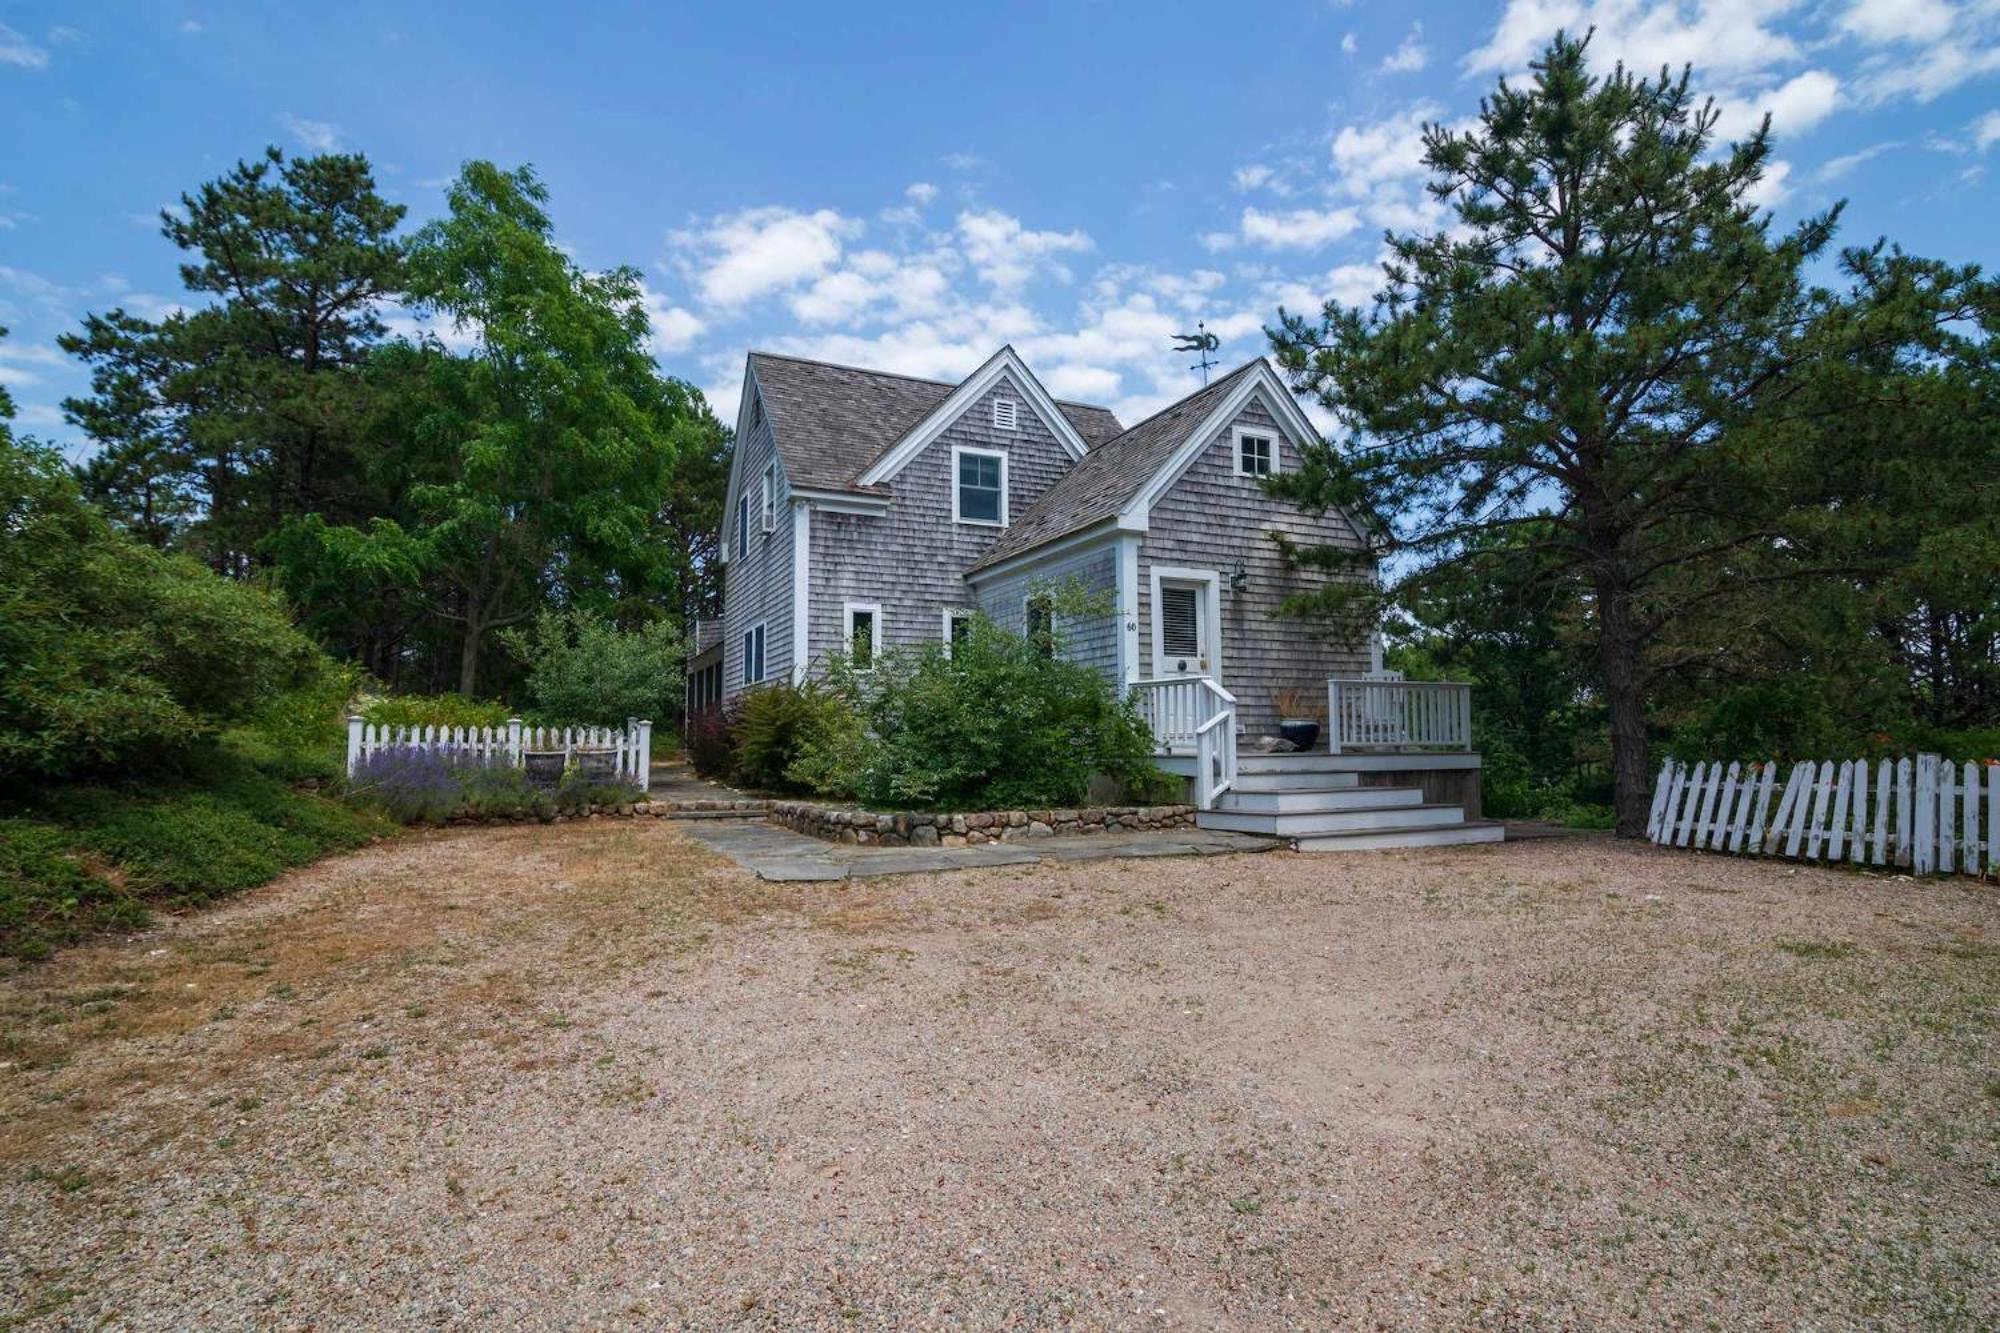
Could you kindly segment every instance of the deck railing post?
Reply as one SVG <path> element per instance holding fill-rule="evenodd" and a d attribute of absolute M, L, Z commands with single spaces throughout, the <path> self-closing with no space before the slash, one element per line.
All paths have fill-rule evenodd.
<path fill-rule="evenodd" d="M 1328 733 L 1329 753 L 1338 755 L 1342 752 L 1342 733 L 1344 728 L 1342 706 L 1342 684 L 1337 678 L 1328 681 Z"/>

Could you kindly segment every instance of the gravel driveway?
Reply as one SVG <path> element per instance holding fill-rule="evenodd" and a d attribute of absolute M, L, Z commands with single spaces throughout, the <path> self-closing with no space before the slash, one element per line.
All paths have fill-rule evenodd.
<path fill-rule="evenodd" d="M 0 1323 L 84 1327 L 1048 1327 L 1216 1328 L 1991 1327 L 2000 1322 L 2000 897 L 1990 885 L 1929 884 L 1576 840 L 1395 854 L 1241 856 L 996 869 L 832 885 L 760 883 L 663 824 L 427 834 L 305 870 L 221 910 L 0 979 Z"/>

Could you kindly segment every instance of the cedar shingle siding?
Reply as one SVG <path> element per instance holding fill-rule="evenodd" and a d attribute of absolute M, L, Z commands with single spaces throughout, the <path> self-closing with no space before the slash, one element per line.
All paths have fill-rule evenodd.
<path fill-rule="evenodd" d="M 1006 452 L 1009 515 L 1020 515 L 1071 466 L 1070 456 L 1028 404 L 1025 394 L 1009 375 L 972 406 L 888 483 L 894 501 L 886 517 L 820 512 L 813 513 L 809 608 L 812 657 L 819 658 L 842 645 L 842 607 L 846 601 L 880 603 L 884 622 L 880 642 L 887 647 L 941 639 L 943 609 L 975 604 L 962 575 L 1002 534 L 1005 529 L 953 522 L 953 445 Z M 1001 433 L 992 427 L 991 400 L 1006 397 L 1020 405 L 1017 431 Z"/>
<path fill-rule="evenodd" d="M 765 622 L 765 681 L 787 676 L 792 668 L 792 576 L 794 511 L 788 499 L 789 486 L 783 467 L 779 467 L 775 530 L 766 535 L 762 530 L 758 488 L 764 467 L 776 457 L 768 412 L 765 420 L 738 440 L 733 478 L 735 489 L 723 524 L 729 552 L 724 577 L 723 651 L 725 695 L 733 695 L 743 688 L 743 634 L 754 624 Z M 736 554 L 737 493 L 750 498 L 746 556 L 739 559 Z M 753 392 L 754 384 L 746 380 L 745 393 Z"/>
<path fill-rule="evenodd" d="M 1155 504 L 1139 553 L 1139 649 L 1143 675 L 1153 676 L 1150 573 L 1153 564 L 1214 570 L 1219 575 L 1222 634 L 1221 683 L 1238 697 L 1239 730 L 1251 736 L 1276 732 L 1275 690 L 1289 686 L 1323 696 L 1328 677 L 1364 674 L 1369 665 L 1369 644 L 1335 645 L 1325 642 L 1310 624 L 1276 615 L 1279 604 L 1289 593 L 1326 580 L 1327 574 L 1287 569 L 1269 533 L 1276 529 L 1301 542 L 1336 544 L 1359 550 L 1363 543 L 1350 524 L 1334 513 L 1318 521 L 1264 493 L 1254 478 L 1236 476 L 1232 428 L 1239 423 L 1269 430 L 1278 443 L 1278 467 L 1293 471 L 1301 464 L 1298 451 L 1266 410 L 1254 401 L 1215 434 L 1181 479 Z M 1230 575 L 1240 559 L 1248 579 L 1241 593 L 1230 590 Z"/>

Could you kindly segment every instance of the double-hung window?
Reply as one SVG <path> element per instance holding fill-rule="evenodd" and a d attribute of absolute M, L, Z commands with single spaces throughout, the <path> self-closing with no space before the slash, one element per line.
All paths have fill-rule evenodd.
<path fill-rule="evenodd" d="M 975 449 L 961 446 L 953 449 L 954 488 L 953 497 L 953 517 L 958 523 L 1005 526 L 1007 522 L 1007 454 L 999 451 Z"/>
<path fill-rule="evenodd" d="M 881 608 L 875 604 L 849 602 L 844 604 L 844 638 L 849 659 L 855 670 L 866 671 L 873 668 L 880 642 Z"/>
<path fill-rule="evenodd" d="M 1274 471 L 1275 461 L 1275 442 L 1272 436 L 1245 432 L 1237 436 L 1237 471 L 1240 476 L 1259 477 L 1268 475 Z"/>
<path fill-rule="evenodd" d="M 943 640 L 946 657 L 954 656 L 958 648 L 970 635 L 976 612 L 965 608 L 946 608 L 943 612 Z"/>
<path fill-rule="evenodd" d="M 757 684 L 765 678 L 765 626 L 759 623 L 744 634 L 742 642 L 742 678 L 745 685 Z"/>

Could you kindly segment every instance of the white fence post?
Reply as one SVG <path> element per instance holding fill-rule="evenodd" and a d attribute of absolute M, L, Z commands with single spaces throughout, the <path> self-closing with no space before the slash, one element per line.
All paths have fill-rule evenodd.
<path fill-rule="evenodd" d="M 349 715 L 348 726 L 346 760 L 346 773 L 351 777 L 362 758 L 364 721 L 359 715 Z"/>
<path fill-rule="evenodd" d="M 640 719 L 636 724 L 637 731 L 636 752 L 637 769 L 636 776 L 638 784 L 643 793 L 650 790 L 650 764 L 652 723 L 651 719 Z"/>

